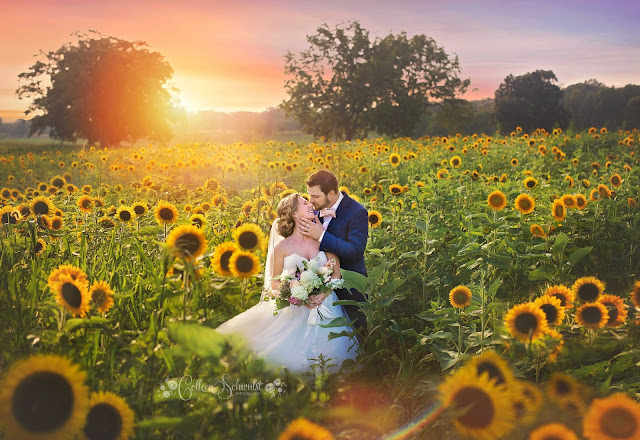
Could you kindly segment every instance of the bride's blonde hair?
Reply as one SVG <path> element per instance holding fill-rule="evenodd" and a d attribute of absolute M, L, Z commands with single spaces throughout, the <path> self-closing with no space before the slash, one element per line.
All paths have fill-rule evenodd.
<path fill-rule="evenodd" d="M 299 203 L 299 193 L 293 193 L 280 201 L 276 211 L 278 216 L 277 225 L 278 232 L 281 236 L 286 237 L 290 236 L 293 232 L 295 225 L 295 221 L 293 215 L 297 211 Z"/>

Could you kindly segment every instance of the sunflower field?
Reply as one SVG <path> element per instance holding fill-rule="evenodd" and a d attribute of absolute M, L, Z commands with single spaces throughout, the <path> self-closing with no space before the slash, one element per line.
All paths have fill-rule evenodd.
<path fill-rule="evenodd" d="M 0 345 L 0 439 L 123 439 L 128 438 L 205 439 L 407 439 L 640 439 L 640 238 L 638 130 L 613 132 L 593 127 L 587 132 L 537 130 L 531 133 L 387 139 L 375 138 L 344 142 L 278 142 L 141 146 L 115 149 L 48 143 L 0 146 Z M 305 177 L 322 167 L 337 175 L 342 189 L 369 210 L 369 239 L 365 255 L 368 277 L 344 271 L 345 282 L 366 294 L 367 333 L 359 357 L 337 374 L 326 373 L 332 359 L 318 358 L 316 374 L 295 375 L 285 369 L 271 370 L 238 337 L 216 333 L 215 327 L 259 302 L 268 235 L 279 199 L 294 192 L 306 195 Z"/>

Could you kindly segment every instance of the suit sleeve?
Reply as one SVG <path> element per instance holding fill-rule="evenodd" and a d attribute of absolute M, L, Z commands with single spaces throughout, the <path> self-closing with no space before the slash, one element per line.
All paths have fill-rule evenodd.
<path fill-rule="evenodd" d="M 326 231 L 322 239 L 320 246 L 321 250 L 331 252 L 339 256 L 341 260 L 356 261 L 363 259 L 368 237 L 368 214 L 366 209 L 360 209 L 348 224 L 348 231 L 346 239 L 342 239 Z"/>

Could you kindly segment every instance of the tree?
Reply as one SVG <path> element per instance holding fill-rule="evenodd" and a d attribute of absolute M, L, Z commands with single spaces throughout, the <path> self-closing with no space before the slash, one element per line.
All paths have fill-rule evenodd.
<path fill-rule="evenodd" d="M 305 131 L 314 135 L 350 140 L 356 136 L 363 136 L 370 130 L 375 130 L 382 134 L 409 136 L 433 99 L 438 100 L 454 97 L 456 93 L 463 93 L 470 81 L 458 79 L 459 67 L 457 56 L 451 58 L 430 38 L 424 35 L 415 36 L 410 39 L 403 33 L 371 41 L 368 33 L 357 21 L 331 29 L 325 23 L 316 29 L 318 34 L 306 37 L 311 46 L 297 56 L 288 52 L 285 58 L 285 73 L 290 77 L 284 85 L 289 98 L 280 105 L 288 116 L 298 120 Z"/>
<path fill-rule="evenodd" d="M 74 141 L 79 138 L 87 139 L 90 143 L 98 142 L 102 145 L 113 145 L 142 138 L 167 139 L 172 135 L 168 122 L 171 116 L 172 106 L 168 83 L 174 71 L 159 53 L 150 51 L 145 42 L 130 42 L 92 32 L 94 36 L 74 34 L 78 41 L 65 44 L 55 51 L 40 54 L 45 60 L 39 60 L 25 72 L 19 75 L 20 82 L 26 82 L 17 91 L 19 98 L 34 98 L 25 114 L 34 114 L 29 134 L 41 134 L 47 127 L 51 128 L 50 136 L 57 139 Z"/>
<path fill-rule="evenodd" d="M 543 128 L 550 132 L 554 126 L 566 127 L 568 116 L 566 111 L 561 104 L 562 90 L 556 85 L 557 79 L 553 71 L 537 70 L 536 71 L 515 77 L 511 74 L 505 78 L 495 93 L 495 100 L 496 118 L 502 131 L 513 131 L 520 125 L 526 133 L 538 128 Z"/>

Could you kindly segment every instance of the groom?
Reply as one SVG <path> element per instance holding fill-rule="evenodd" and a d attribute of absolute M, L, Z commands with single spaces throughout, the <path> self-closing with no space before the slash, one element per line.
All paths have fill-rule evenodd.
<path fill-rule="evenodd" d="M 366 276 L 364 253 L 368 237 L 368 212 L 363 206 L 338 189 L 338 181 L 335 175 L 327 170 L 321 169 L 311 175 L 306 182 L 308 195 L 316 211 L 328 208 L 333 208 L 330 214 L 313 222 L 304 218 L 300 219 L 302 234 L 320 242 L 320 250 L 334 253 L 339 257 L 341 269 L 351 270 Z M 366 328 L 366 318 L 356 305 L 345 305 L 344 308 L 358 333 L 363 332 Z M 354 300 L 360 302 L 366 301 L 362 293 L 354 289 L 349 292 L 345 289 L 337 289 L 336 294 L 340 300 Z M 321 294 L 312 299 L 312 305 L 320 305 L 328 294 Z"/>

